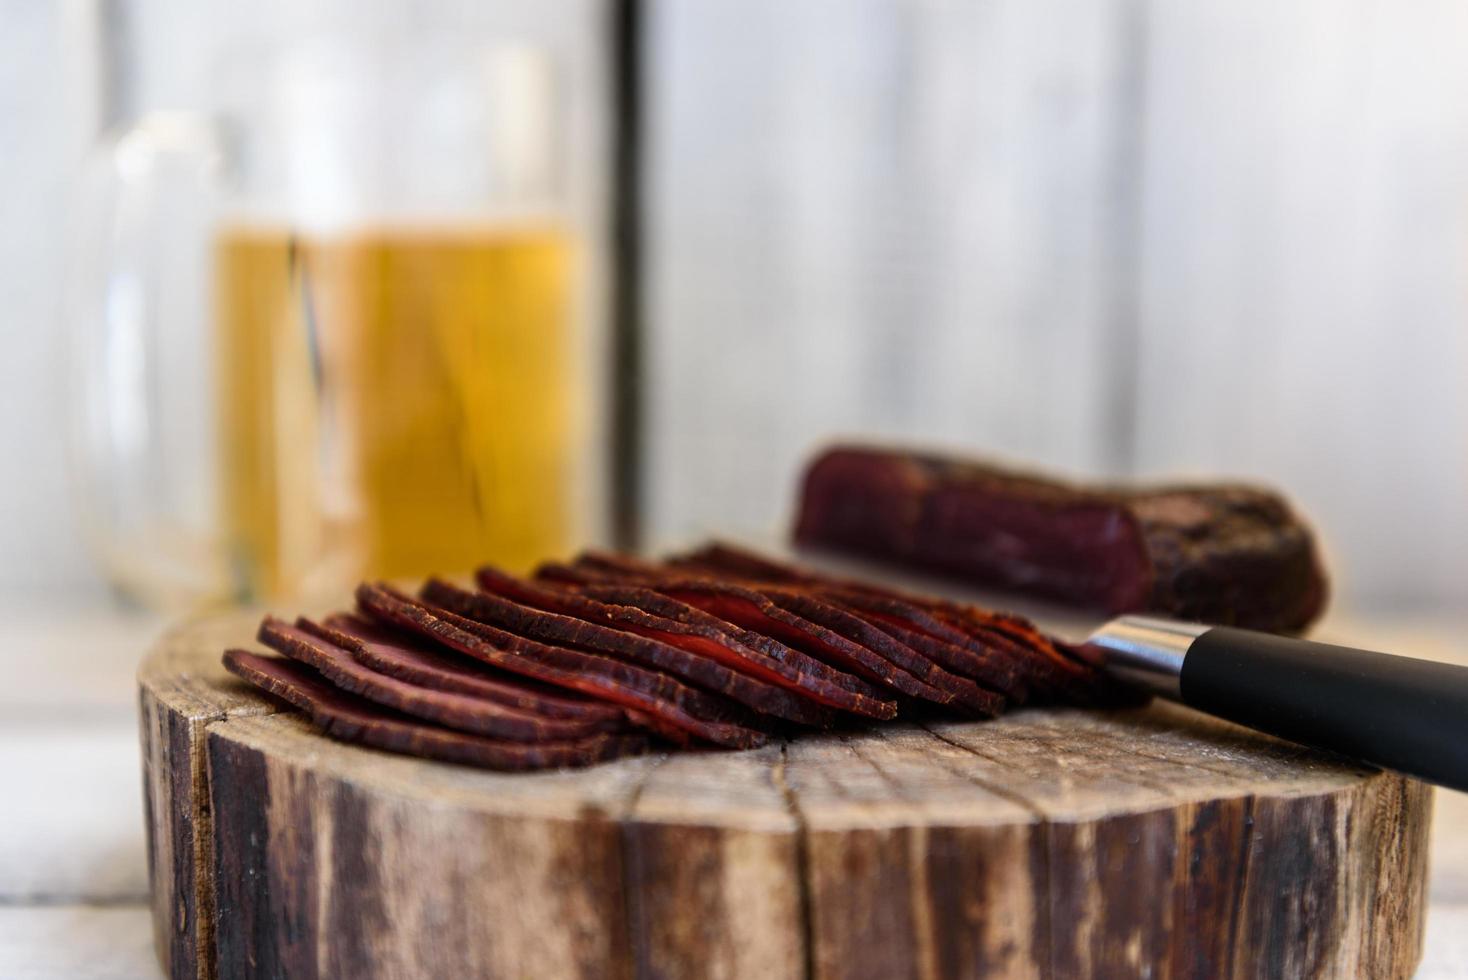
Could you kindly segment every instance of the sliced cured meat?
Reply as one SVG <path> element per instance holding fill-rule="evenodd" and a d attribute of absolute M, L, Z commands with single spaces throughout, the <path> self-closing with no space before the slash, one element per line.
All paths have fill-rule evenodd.
<path fill-rule="evenodd" d="M 939 704 L 952 704 L 957 695 L 933 686 L 879 655 L 835 631 L 782 608 L 759 592 L 738 585 L 700 578 L 661 577 L 655 573 L 629 567 L 624 573 L 609 565 L 606 569 L 610 575 L 625 574 L 633 581 L 744 629 L 772 638 L 819 661 L 862 677 L 874 684 L 910 697 Z"/>
<path fill-rule="evenodd" d="M 1053 598 L 1112 613 L 1152 611 L 1187 619 L 1277 631 L 1301 630 L 1321 613 L 1329 591 L 1312 533 L 1279 495 L 1263 488 L 1231 484 L 1143 487 L 1087 486 L 1005 469 L 973 460 L 841 445 L 824 452 L 811 463 L 804 476 L 795 539 L 804 544 L 869 556 L 957 576 L 968 582 Z"/>
<path fill-rule="evenodd" d="M 629 606 L 659 615 L 686 627 L 716 644 L 732 641 L 743 647 L 764 654 L 767 662 L 781 665 L 806 677 L 819 680 L 865 699 L 856 701 L 848 710 L 871 717 L 890 718 L 895 716 L 896 706 L 874 685 L 863 677 L 831 666 L 776 638 L 744 627 L 689 603 L 642 585 L 625 585 L 603 582 L 578 587 L 579 594 L 607 603 Z"/>
<path fill-rule="evenodd" d="M 376 671 L 356 661 L 350 651 L 272 617 L 266 617 L 259 626 L 258 639 L 264 644 L 294 660 L 307 664 L 340 688 L 365 699 L 444 726 L 506 740 L 525 742 L 576 739 L 608 730 L 608 723 L 595 720 L 548 718 L 474 696 L 425 688 Z"/>
<path fill-rule="evenodd" d="M 883 695 L 865 680 L 810 657 L 772 637 L 721 618 L 693 605 L 649 587 L 649 583 L 622 583 L 607 577 L 600 577 L 575 586 L 577 594 L 609 604 L 629 606 L 686 626 L 703 628 L 713 637 L 726 637 L 762 653 L 775 662 L 788 664 L 811 676 L 823 678 L 857 693 L 879 698 Z M 559 580 L 549 579 L 551 585 Z"/>
<path fill-rule="evenodd" d="M 612 726 L 626 719 L 622 708 L 497 671 L 479 661 L 422 643 L 352 615 L 333 614 L 320 626 L 302 618 L 295 625 L 350 650 L 354 658 L 375 670 L 429 688 L 472 695 L 549 717 L 595 720 Z"/>
<path fill-rule="evenodd" d="M 936 688 L 831 629 L 784 609 L 757 592 L 737 586 L 696 579 L 661 581 L 652 588 L 740 626 L 769 636 L 820 661 L 862 677 L 880 688 L 884 687 L 911 697 L 940 704 L 949 704 L 955 700 L 954 695 Z"/>
<path fill-rule="evenodd" d="M 790 582 L 789 589 L 755 579 L 746 582 L 750 591 L 771 601 L 776 606 L 800 620 L 824 627 L 952 698 L 974 713 L 991 716 L 1003 708 L 1002 688 L 1016 689 L 1013 683 L 985 690 L 968 677 L 955 676 L 933 659 L 921 654 L 892 633 L 883 631 L 857 613 L 810 590 L 801 590 L 797 575 L 788 575 L 772 563 L 748 562 L 745 567 L 753 574 L 774 573 L 773 578 Z M 628 556 L 589 551 L 578 556 L 571 568 L 590 577 L 622 579 L 645 584 L 665 594 L 678 587 L 679 579 L 686 583 L 707 579 L 707 583 L 687 586 L 738 598 L 727 578 L 720 582 L 716 570 L 702 570 L 693 562 L 690 569 L 674 564 L 659 566 Z M 712 612 L 709 606 L 682 595 L 677 597 Z M 830 644 L 829 634 L 822 634 L 817 640 Z M 757 597 L 746 593 L 742 598 L 752 600 Z M 807 625 L 801 627 L 804 633 L 812 632 Z"/>
<path fill-rule="evenodd" d="M 815 591 L 818 595 L 850 605 L 862 613 L 988 657 L 1007 658 L 1015 669 L 1038 680 L 1042 688 L 1084 679 L 1089 671 L 1021 617 L 990 613 L 975 606 L 909 594 L 893 588 L 821 574 L 784 564 L 726 544 L 715 544 L 671 560 L 674 565 L 688 564 L 704 568 L 709 574 L 755 574 Z"/>
<path fill-rule="evenodd" d="M 359 605 L 375 618 L 415 632 L 496 667 L 552 685 L 578 691 L 640 712 L 658 726 L 658 732 L 677 739 L 678 733 L 728 747 L 748 748 L 764 744 L 765 734 L 723 718 L 730 713 L 718 700 L 688 687 L 670 677 L 607 658 L 528 640 L 417 602 L 381 586 L 364 583 L 355 592 Z"/>
<path fill-rule="evenodd" d="M 848 609 L 869 623 L 951 672 L 970 679 L 1001 694 L 1013 704 L 1023 703 L 1028 698 L 1028 684 L 1013 658 L 986 649 L 981 652 L 908 628 L 902 620 L 847 605 Z M 841 604 L 839 597 L 827 596 L 828 601 Z"/>
<path fill-rule="evenodd" d="M 878 719 L 895 717 L 896 706 L 859 678 L 836 671 L 773 640 L 743 631 L 688 605 L 647 589 L 610 585 L 576 590 L 554 582 L 529 583 L 487 567 L 477 573 L 476 580 L 481 589 L 531 606 L 573 616 L 653 638 L 779 686 L 820 705 Z"/>
<path fill-rule="evenodd" d="M 659 640 L 571 616 L 535 608 L 486 592 L 471 593 L 439 580 L 429 580 L 420 594 L 427 602 L 475 620 L 527 638 L 607 655 L 652 669 L 661 670 L 688 683 L 736 701 L 761 714 L 805 725 L 822 725 L 830 723 L 830 713 L 790 691 Z"/>
<path fill-rule="evenodd" d="M 335 738 L 420 757 L 509 771 L 585 766 L 643 752 L 649 747 L 646 737 L 638 735 L 598 735 L 571 741 L 524 743 L 504 741 L 433 726 L 355 696 L 331 685 L 313 670 L 297 662 L 232 648 L 223 655 L 224 666 L 235 676 L 301 709 L 319 729 Z"/>
<path fill-rule="evenodd" d="M 578 554 L 572 562 L 572 568 L 596 572 L 623 579 L 635 576 L 656 577 L 666 575 L 668 570 L 663 566 L 628 555 L 587 549 Z"/>
<path fill-rule="evenodd" d="M 860 616 L 807 593 L 762 586 L 757 591 L 782 609 L 843 636 L 937 689 L 948 693 L 972 712 L 986 716 L 995 715 L 1004 708 L 1004 697 L 995 690 L 985 690 L 969 678 L 956 675 L 948 671 L 936 661 Z"/>
<path fill-rule="evenodd" d="M 668 566 L 692 570 L 715 577 L 729 577 L 771 583 L 791 583 L 810 582 L 811 578 L 795 568 L 727 543 L 715 541 L 688 552 L 670 557 L 665 562 Z"/>

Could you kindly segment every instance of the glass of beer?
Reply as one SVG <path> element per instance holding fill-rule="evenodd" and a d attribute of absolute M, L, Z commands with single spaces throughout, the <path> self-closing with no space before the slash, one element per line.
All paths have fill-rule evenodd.
<path fill-rule="evenodd" d="M 428 37 L 337 37 L 243 49 L 221 63 L 215 113 L 152 114 L 108 143 L 90 174 L 74 301 L 78 460 L 87 526 L 119 588 L 154 604 L 338 595 L 358 578 L 461 573 L 486 560 L 521 570 L 589 535 L 589 352 L 581 238 L 567 201 L 565 99 L 551 54 L 532 45 L 439 35 Z"/>

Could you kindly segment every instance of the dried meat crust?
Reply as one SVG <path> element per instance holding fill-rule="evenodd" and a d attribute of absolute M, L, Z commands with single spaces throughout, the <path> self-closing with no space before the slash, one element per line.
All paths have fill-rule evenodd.
<path fill-rule="evenodd" d="M 598 584 L 573 585 L 560 578 L 538 579 L 536 584 L 546 587 L 532 593 L 514 592 L 523 601 L 548 604 L 547 608 L 570 609 L 582 615 L 586 607 L 577 604 L 586 599 L 597 604 L 608 618 L 622 628 L 639 632 L 724 663 L 787 688 L 828 707 L 869 718 L 888 719 L 895 717 L 898 706 L 861 678 L 834 669 L 771 638 L 732 625 L 697 608 L 641 586 L 628 586 L 605 581 Z M 491 592 L 515 587 L 482 572 L 478 584 Z"/>
<path fill-rule="evenodd" d="M 300 618 L 295 625 L 308 632 L 319 631 L 318 635 L 351 651 L 355 659 L 376 670 L 425 687 L 479 696 L 512 707 L 551 717 L 596 720 L 612 727 L 625 721 L 625 713 L 616 706 L 502 672 L 498 672 L 482 662 L 420 642 L 406 635 L 393 633 L 354 615 L 333 614 L 319 625 Z"/>
<path fill-rule="evenodd" d="M 420 594 L 426 601 L 472 619 L 498 627 L 528 639 L 549 642 L 606 655 L 669 674 L 702 689 L 731 698 L 760 714 L 804 725 L 824 726 L 830 724 L 830 713 L 809 700 L 783 688 L 738 671 L 719 662 L 651 638 L 578 617 L 532 607 L 488 592 L 468 592 L 440 580 L 429 580 Z"/>
<path fill-rule="evenodd" d="M 834 663 L 878 683 L 884 683 L 909 696 L 941 704 L 962 705 L 969 712 L 991 717 L 1003 708 L 1004 699 L 997 689 L 983 690 L 971 678 L 954 675 L 940 663 L 916 651 L 891 632 L 884 631 L 834 599 L 796 586 L 796 575 L 777 575 L 777 584 L 758 581 L 735 582 L 672 563 L 660 566 L 627 556 L 585 551 L 571 567 L 582 574 L 639 583 L 766 635 L 774 633 L 787 644 L 801 648 L 827 663 Z M 773 563 L 749 563 L 759 570 L 775 570 Z M 774 621 L 773 625 L 756 621 L 760 617 Z"/>
<path fill-rule="evenodd" d="M 1228 484 L 1126 488 L 1072 484 L 951 457 L 841 445 L 819 455 L 805 471 L 794 538 L 801 544 L 882 559 L 960 577 L 966 582 L 1043 596 L 1109 612 L 1159 612 L 1180 618 L 1273 631 L 1297 631 L 1319 617 L 1329 590 L 1313 534 L 1278 494 L 1256 487 Z"/>
<path fill-rule="evenodd" d="M 280 653 L 311 667 L 342 690 L 394 709 L 447 727 L 506 740 L 523 742 L 569 740 L 607 731 L 605 722 L 546 717 L 470 695 L 426 688 L 370 669 L 356 660 L 348 650 L 269 616 L 259 625 L 258 640 Z"/>
<path fill-rule="evenodd" d="M 223 663 L 232 674 L 302 710 L 318 728 L 334 738 L 410 755 L 504 771 L 521 771 L 590 765 L 647 751 L 648 739 L 639 735 L 598 735 L 574 741 L 531 743 L 506 742 L 426 724 L 339 690 L 303 664 L 277 657 L 269 657 L 233 648 L 224 654 Z"/>
<path fill-rule="evenodd" d="M 579 587 L 580 594 L 608 603 L 636 608 L 665 618 L 686 628 L 688 632 L 669 642 L 705 641 L 710 645 L 756 652 L 762 657 L 760 663 L 786 682 L 834 707 L 869 718 L 886 719 L 896 717 L 897 704 L 867 680 L 852 673 L 834 668 L 777 639 L 730 623 L 697 607 L 646 587 L 604 583 Z"/>
<path fill-rule="evenodd" d="M 921 680 L 900 666 L 834 630 L 788 610 L 756 591 L 736 584 L 697 577 L 682 577 L 639 565 L 613 563 L 600 556 L 591 556 L 586 565 L 613 579 L 621 578 L 695 607 L 730 624 L 775 639 L 827 665 L 861 677 L 879 688 L 885 687 L 898 694 L 942 705 L 953 704 L 958 696 Z"/>
<path fill-rule="evenodd" d="M 374 617 L 412 631 L 495 666 L 549 684 L 585 693 L 637 711 L 658 725 L 659 733 L 676 739 L 679 733 L 726 747 L 749 748 L 764 744 L 765 734 L 736 723 L 706 716 L 722 714 L 712 696 L 699 694 L 672 678 L 606 658 L 529 641 L 421 604 L 384 587 L 363 583 L 356 592 L 359 605 Z"/>
<path fill-rule="evenodd" d="M 700 566 L 712 575 L 727 566 L 754 570 L 811 591 L 829 601 L 843 603 L 884 626 L 891 625 L 964 650 L 986 662 L 983 666 L 971 664 L 976 673 L 947 663 L 969 676 L 984 677 L 1006 667 L 1017 673 L 1025 686 L 1044 696 L 1093 680 L 1096 666 L 1070 655 L 1026 620 L 946 600 L 910 594 L 894 588 L 815 573 L 779 563 L 727 545 L 715 545 L 672 559 L 675 567 Z"/>

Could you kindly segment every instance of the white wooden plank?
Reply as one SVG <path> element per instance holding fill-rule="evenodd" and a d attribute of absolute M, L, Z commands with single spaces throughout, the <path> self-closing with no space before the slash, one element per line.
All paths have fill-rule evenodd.
<path fill-rule="evenodd" d="M 1433 903 L 1428 905 L 1423 957 L 1416 975 L 1417 980 L 1463 980 L 1468 977 L 1468 905 L 1455 905 Z"/>
<path fill-rule="evenodd" d="M 4 834 L 0 836 L 0 903 L 143 900 L 148 892 L 141 793 L 141 768 L 136 719 L 130 715 L 96 721 L 45 722 L 34 718 L 0 725 L 0 771 L 5 772 Z"/>
<path fill-rule="evenodd" d="M 715 530 L 767 529 L 787 512 L 799 466 L 817 445 L 841 433 L 893 437 L 1017 454 L 1054 465 L 1095 469 L 1106 465 L 1107 333 L 1113 313 L 1118 153 L 1130 129 L 1123 118 L 1129 31 L 1122 2 L 1010 1 L 905 3 L 894 0 L 718 0 L 704 3 L 654 2 L 649 45 L 649 302 L 647 511 L 655 540 Z"/>
<path fill-rule="evenodd" d="M 1396 5 L 1371 0 L 1151 5 L 1148 35 L 1140 310 L 1142 360 L 1137 467 L 1147 473 L 1178 471 L 1253 475 L 1288 488 L 1324 530 L 1343 595 L 1369 599 L 1461 597 L 1468 556 L 1461 544 L 1468 532 L 1468 399 L 1462 379 L 1468 366 L 1468 119 L 1461 109 L 1468 94 L 1468 7 L 1452 0 Z"/>
<path fill-rule="evenodd" d="M 71 513 L 62 440 L 66 407 L 63 373 L 64 336 L 59 323 L 66 230 L 64 211 L 94 106 L 72 83 L 82 54 L 66 42 L 82 40 L 82 30 L 66 31 L 70 4 L 2 0 L 0 14 L 0 156 L 0 341 L 6 353 L 0 360 L 0 417 L 4 418 L 4 442 L 9 478 L 0 482 L 0 588 L 88 588 L 100 593 Z"/>
<path fill-rule="evenodd" d="M 153 953 L 149 909 L 141 904 L 112 907 L 74 906 L 26 908 L 10 907 L 0 908 L 0 975 L 14 980 L 151 980 L 162 975 Z"/>

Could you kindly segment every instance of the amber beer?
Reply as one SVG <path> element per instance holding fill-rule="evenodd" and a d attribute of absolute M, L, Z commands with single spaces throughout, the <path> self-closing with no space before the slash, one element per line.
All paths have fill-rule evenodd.
<path fill-rule="evenodd" d="M 517 569 L 567 549 L 576 437 L 567 237 L 549 227 L 381 228 L 334 235 L 293 234 L 283 229 L 237 226 L 219 235 L 216 254 L 217 352 L 223 511 L 236 580 L 246 594 L 262 596 L 324 592 L 362 575 L 393 577 L 459 572 L 488 559 Z"/>

